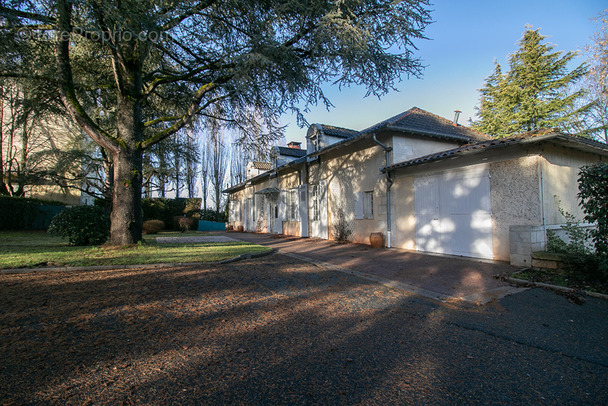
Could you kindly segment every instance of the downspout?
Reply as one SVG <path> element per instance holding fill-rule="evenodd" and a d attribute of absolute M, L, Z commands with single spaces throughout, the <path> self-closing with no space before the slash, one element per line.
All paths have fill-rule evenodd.
<path fill-rule="evenodd" d="M 543 157 L 542 152 L 538 155 L 539 167 L 540 189 L 541 210 L 542 222 L 543 231 L 545 238 L 545 247 L 546 249 L 547 231 L 546 221 L 545 206 L 544 186 L 543 165 Z"/>
<path fill-rule="evenodd" d="M 390 173 L 387 169 L 386 173 L 387 189 L 386 194 L 387 192 L 387 248 L 392 248 L 391 239 L 391 196 L 390 192 L 393 181 L 391 177 Z M 379 141 L 374 133 L 373 137 L 373 141 L 383 148 L 385 152 L 385 167 L 388 167 L 390 163 L 390 151 L 392 151 L 392 147 L 387 146 Z"/>

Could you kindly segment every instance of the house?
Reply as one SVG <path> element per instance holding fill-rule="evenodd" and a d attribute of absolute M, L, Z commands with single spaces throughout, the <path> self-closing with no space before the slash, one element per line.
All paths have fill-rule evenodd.
<path fill-rule="evenodd" d="M 23 91 L 17 86 L 8 85 L 0 88 L 0 186 L 13 195 L 61 202 L 69 205 L 92 204 L 92 198 L 79 190 L 75 181 L 71 180 L 71 173 L 79 170 L 80 162 L 71 162 L 71 166 L 65 164 L 61 173 L 56 173 L 56 165 L 61 161 L 56 152 L 60 150 L 68 150 L 79 141 L 79 133 L 69 119 L 60 115 L 42 114 L 35 110 L 23 112 L 23 106 L 29 105 L 24 100 Z M 53 173 L 57 175 L 53 180 L 49 179 L 47 173 Z"/>
<path fill-rule="evenodd" d="M 298 159 L 301 158 L 307 154 L 306 150 L 301 150 L 301 143 L 292 141 L 285 147 L 279 146 L 275 146 L 271 152 L 271 156 L 276 166 L 280 166 Z"/>
<path fill-rule="evenodd" d="M 230 201 L 230 223 L 244 226 L 244 230 L 331 239 L 343 231 L 353 242 L 368 243 L 370 234 L 379 232 L 384 235 L 386 246 L 418 251 L 506 261 L 519 265 L 529 265 L 531 251 L 542 249 L 546 239 L 546 230 L 564 222 L 559 212 L 560 208 L 582 218 L 577 199 L 577 178 L 579 167 L 608 159 L 608 145 L 554 131 L 525 134 L 505 139 L 494 139 L 459 124 L 456 119 L 448 120 L 415 107 L 361 131 L 316 124 L 309 126 L 305 154 L 226 190 Z"/>
<path fill-rule="evenodd" d="M 272 164 L 267 162 L 252 161 L 247 163 L 246 168 L 246 180 L 261 174 L 271 169 L 272 169 Z"/>

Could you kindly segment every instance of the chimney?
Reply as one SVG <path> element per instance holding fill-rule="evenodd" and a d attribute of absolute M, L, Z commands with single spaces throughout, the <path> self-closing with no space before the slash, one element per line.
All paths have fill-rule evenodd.
<path fill-rule="evenodd" d="M 453 125 L 458 126 L 458 120 L 461 113 L 461 111 L 459 110 L 455 110 L 455 115 L 453 121 Z"/>
<path fill-rule="evenodd" d="M 287 145 L 288 148 L 295 149 L 301 149 L 301 142 L 290 141 Z"/>

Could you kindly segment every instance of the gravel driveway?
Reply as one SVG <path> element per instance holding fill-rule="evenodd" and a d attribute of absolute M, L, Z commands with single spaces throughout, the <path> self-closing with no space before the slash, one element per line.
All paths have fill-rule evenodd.
<path fill-rule="evenodd" d="M 608 404 L 608 303 L 594 298 L 578 306 L 564 297 L 535 289 L 482 306 L 445 304 L 277 254 L 232 264 L 131 270 L 37 272 L 0 275 L 0 403 L 5 404 L 324 404 L 365 405 L 398 404 Z"/>

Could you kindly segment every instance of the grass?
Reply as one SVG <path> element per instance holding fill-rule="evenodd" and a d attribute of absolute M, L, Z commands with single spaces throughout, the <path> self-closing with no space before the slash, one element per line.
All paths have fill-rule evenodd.
<path fill-rule="evenodd" d="M 182 233 L 178 232 L 168 232 L 144 236 L 143 242 L 137 245 L 118 247 L 106 245 L 91 247 L 78 247 L 68 245 L 67 241 L 57 237 L 53 237 L 42 231 L 17 231 L 10 232 L 2 231 L 0 235 L 0 269 L 53 266 L 84 266 L 171 263 L 212 262 L 228 259 L 243 254 L 252 254 L 265 252 L 271 250 L 267 247 L 245 242 L 201 243 L 175 244 L 156 244 L 156 237 L 202 236 L 209 233 L 195 232 Z"/>

